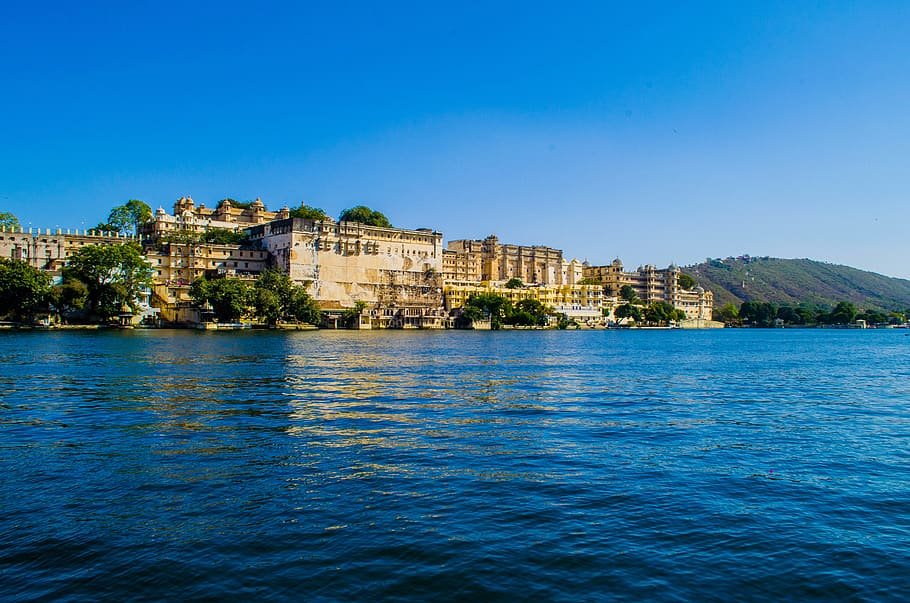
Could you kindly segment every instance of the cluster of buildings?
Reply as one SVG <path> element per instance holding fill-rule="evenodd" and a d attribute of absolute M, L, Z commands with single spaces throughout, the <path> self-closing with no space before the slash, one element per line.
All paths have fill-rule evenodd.
<path fill-rule="evenodd" d="M 350 308 L 361 307 L 361 328 L 442 328 L 451 325 L 453 316 L 474 293 L 494 293 L 514 301 L 534 299 L 584 326 L 603 326 L 613 321 L 613 310 L 624 302 L 618 297 L 625 284 L 633 288 L 641 302 L 665 301 L 684 311 L 693 326 L 710 321 L 713 307 L 713 294 L 698 287 L 686 289 L 680 286 L 677 266 L 659 269 L 649 265 L 627 272 L 618 259 L 603 267 L 565 258 L 562 250 L 548 247 L 504 244 L 494 235 L 481 240 L 452 240 L 444 247 L 442 233 L 429 229 L 388 228 L 335 220 L 294 218 L 289 208 L 269 212 L 260 199 L 246 205 L 224 200 L 212 209 L 185 196 L 175 203 L 171 215 L 160 207 L 137 235 L 151 266 L 154 284 L 149 303 L 166 322 L 194 322 L 200 319 L 189 295 L 190 286 L 198 277 L 231 277 L 253 280 L 267 268 L 277 268 L 308 289 L 319 304 L 330 324 Z M 14 232 L 0 230 L 0 256 L 25 260 L 33 266 L 58 275 L 70 253 L 87 244 L 119 244 L 131 238 L 109 232 L 18 229 Z M 205 233 L 216 231 L 238 233 L 239 242 L 206 242 Z"/>

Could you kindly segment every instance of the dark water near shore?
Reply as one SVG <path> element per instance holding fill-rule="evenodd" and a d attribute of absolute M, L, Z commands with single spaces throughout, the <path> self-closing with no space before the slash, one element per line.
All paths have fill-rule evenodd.
<path fill-rule="evenodd" d="M 683 332 L 196 333 L 192 331 L 0 334 L 0 599 L 55 599 L 558 600 L 901 599 L 910 595 L 910 338 L 905 331 L 806 331 Z"/>

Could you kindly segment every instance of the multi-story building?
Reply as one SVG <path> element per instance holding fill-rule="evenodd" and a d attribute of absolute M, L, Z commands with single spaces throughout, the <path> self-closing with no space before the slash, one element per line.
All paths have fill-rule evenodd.
<path fill-rule="evenodd" d="M 482 240 L 474 240 L 466 239 L 450 241 L 447 249 L 457 255 L 448 254 L 446 268 L 452 269 L 451 273 L 444 270 L 444 277 L 454 280 L 459 279 L 478 281 L 507 281 L 516 277 L 525 283 L 542 284 L 563 284 L 563 254 L 562 250 L 541 246 L 525 246 L 500 243 L 494 234 Z"/>
<path fill-rule="evenodd" d="M 562 278 L 562 283 L 571 285 L 580 283 L 584 278 L 583 272 L 585 264 L 577 259 L 573 259 L 570 261 L 563 261 Z"/>
<path fill-rule="evenodd" d="M 713 309 L 713 294 L 699 287 L 688 290 L 683 289 L 679 284 L 680 269 L 674 264 L 665 269 L 658 269 L 652 265 L 640 266 L 636 271 L 625 271 L 620 260 L 616 258 L 611 264 L 603 266 L 584 266 L 583 277 L 598 282 L 603 286 L 606 296 L 617 296 L 626 284 L 633 289 L 640 300 L 646 304 L 656 301 L 665 301 L 685 312 L 688 318 L 710 320 Z"/>
<path fill-rule="evenodd" d="M 514 304 L 524 299 L 533 299 L 550 308 L 557 314 L 564 314 L 570 319 L 593 326 L 604 323 L 605 300 L 602 287 L 598 285 L 565 284 L 561 285 L 534 285 L 511 288 L 505 287 L 502 282 L 485 281 L 481 282 L 469 281 L 447 281 L 443 287 L 445 308 L 451 310 L 463 307 L 471 295 L 491 293 L 504 297 Z"/>
<path fill-rule="evenodd" d="M 269 260 L 268 252 L 242 244 L 220 244 L 200 242 L 167 242 L 162 240 L 146 249 L 146 256 L 152 267 L 154 302 L 161 310 L 162 319 L 173 322 L 193 322 L 197 320 L 196 312 L 189 294 L 191 284 L 197 279 L 204 276 L 211 278 L 226 276 L 254 280 L 267 267 Z"/>
<path fill-rule="evenodd" d="M 139 241 L 136 237 L 119 233 L 95 230 L 45 229 L 30 229 L 26 231 L 21 228 L 10 229 L 0 226 L 0 257 L 20 260 L 25 262 L 30 266 L 48 273 L 54 283 L 62 283 L 62 270 L 71 256 L 83 247 L 97 245 L 118 245 Z M 150 305 L 151 291 L 146 290 L 141 292 L 136 302 L 140 311 L 126 319 L 137 322 L 155 317 L 158 310 Z"/>
<path fill-rule="evenodd" d="M 363 306 L 359 324 L 374 327 L 442 327 L 447 323 L 446 311 L 460 307 L 472 293 L 494 292 L 516 302 L 522 299 L 535 299 L 572 319 L 594 324 L 611 315 L 622 286 L 630 285 L 643 302 L 668 301 L 692 319 L 711 319 L 713 295 L 699 287 L 687 291 L 678 285 L 680 271 L 675 265 L 660 270 L 648 264 L 628 273 L 618 259 L 606 266 L 593 266 L 575 259 L 566 261 L 561 250 L 548 247 L 502 244 L 495 235 L 481 240 L 454 240 L 443 250 L 441 233 L 428 229 L 381 228 L 352 222 L 290 218 L 289 208 L 269 212 L 260 199 L 242 204 L 223 199 L 214 210 L 183 196 L 175 202 L 172 215 L 159 208 L 137 237 L 91 231 L 13 231 L 0 229 L 0 256 L 16 258 L 58 276 L 68 257 L 79 247 L 96 244 L 118 244 L 132 239 L 142 243 L 153 272 L 154 289 L 153 304 L 161 308 L 162 317 L 170 321 L 196 321 L 196 312 L 189 297 L 190 286 L 197 278 L 227 276 L 254 279 L 268 267 L 276 267 L 307 288 L 328 315 Z M 515 277 L 526 285 L 509 289 L 502 285 Z M 212 243 L 205 240 L 229 240 L 235 243 Z"/>
<path fill-rule="evenodd" d="M 237 231 L 276 219 L 284 219 L 289 217 L 290 210 L 286 206 L 277 212 L 268 211 L 260 198 L 242 207 L 235 207 L 231 201 L 227 199 L 221 201 L 215 210 L 206 208 L 204 204 L 196 205 L 190 196 L 179 198 L 174 204 L 173 215 L 169 215 L 162 207 L 155 212 L 152 220 L 142 227 L 143 239 L 156 241 L 176 233 L 201 233 L 214 228 Z"/>
<path fill-rule="evenodd" d="M 0 227 L 0 257 L 16 259 L 24 261 L 33 267 L 50 273 L 52 277 L 58 277 L 69 256 L 78 249 L 87 245 L 115 245 L 137 240 L 136 238 L 118 233 L 91 230 L 33 229 L 24 230 L 20 228 L 12 229 Z"/>
<path fill-rule="evenodd" d="M 418 316 L 442 307 L 441 273 L 442 265 L 442 234 L 428 229 L 412 230 L 371 226 L 353 222 L 337 222 L 329 218 L 322 220 L 287 218 L 248 228 L 251 241 L 269 254 L 272 262 L 296 282 L 307 286 L 310 292 L 323 308 L 328 310 L 354 307 L 357 302 L 362 302 L 371 308 L 379 310 L 413 308 L 411 316 Z"/>
<path fill-rule="evenodd" d="M 462 251 L 458 251 L 451 249 L 442 249 L 442 270 L 443 278 L 447 280 L 460 281 L 473 281 L 478 282 L 482 280 L 483 274 L 483 259 L 482 254 Z"/>

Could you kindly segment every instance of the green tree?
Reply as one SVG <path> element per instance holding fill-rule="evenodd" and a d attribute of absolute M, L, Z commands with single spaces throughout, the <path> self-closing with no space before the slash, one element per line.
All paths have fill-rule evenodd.
<path fill-rule="evenodd" d="M 38 311 L 47 304 L 50 292 L 50 279 L 47 274 L 35 268 L 20 260 L 12 259 L 0 259 L 0 316 L 19 322 L 31 322 Z"/>
<path fill-rule="evenodd" d="M 714 314 L 714 319 L 723 322 L 728 325 L 736 325 L 740 324 L 739 311 L 737 307 L 732 303 L 728 303 L 718 309 L 715 309 Z"/>
<path fill-rule="evenodd" d="M 362 301 L 356 301 L 354 307 L 343 312 L 341 317 L 346 326 L 350 328 L 356 326 L 360 316 L 361 316 L 368 305 Z"/>
<path fill-rule="evenodd" d="M 508 299 L 499 295 L 492 293 L 485 293 L 481 294 L 473 294 L 467 300 L 463 309 L 462 316 L 472 321 L 483 319 L 490 319 L 492 329 L 499 329 L 507 317 L 511 314 L 512 306 Z"/>
<path fill-rule="evenodd" d="M 223 278 L 215 279 L 199 278 L 194 281 L 190 288 L 190 296 L 197 307 L 203 307 L 207 304 L 211 306 L 216 318 L 221 322 L 234 322 L 250 312 L 254 301 L 252 288 L 243 280 L 235 278 Z"/>
<path fill-rule="evenodd" d="M 201 240 L 207 243 L 218 244 L 241 244 L 246 238 L 244 233 L 225 228 L 210 227 L 201 235 Z"/>
<path fill-rule="evenodd" d="M 684 312 L 679 311 L 670 303 L 661 300 L 653 302 L 645 309 L 644 314 L 645 320 L 651 324 L 660 325 L 667 325 L 673 321 L 680 320 L 680 313 L 685 317 Z"/>
<path fill-rule="evenodd" d="M 88 289 L 85 284 L 74 278 L 52 288 L 51 295 L 51 303 L 57 313 L 64 317 L 68 315 L 80 312 L 85 309 L 88 295 Z"/>
<path fill-rule="evenodd" d="M 346 209 L 340 214 L 339 221 L 357 222 L 367 225 L 390 228 L 393 226 L 386 216 L 379 212 L 362 205 L 359 205 L 352 208 Z"/>
<path fill-rule="evenodd" d="M 798 324 L 808 325 L 817 324 L 819 312 L 814 306 L 808 306 L 800 305 L 795 311 L 800 320 Z"/>
<path fill-rule="evenodd" d="M 111 230 L 118 232 L 133 234 L 138 234 L 140 226 L 152 219 L 152 213 L 151 209 L 147 204 L 140 200 L 133 199 L 122 205 L 114 207 L 110 212 L 107 221 L 107 225 L 112 226 Z"/>
<path fill-rule="evenodd" d="M 253 306 L 257 316 L 262 318 L 271 326 L 275 326 L 283 316 L 284 312 L 284 308 L 277 293 L 269 289 L 259 288 L 254 286 L 253 293 Z"/>
<path fill-rule="evenodd" d="M 295 285 L 288 275 L 273 268 L 263 272 L 257 280 L 254 286 L 254 305 L 257 315 L 265 319 L 269 324 L 274 326 L 281 319 L 289 314 L 294 297 Z"/>
<path fill-rule="evenodd" d="M 107 222 L 100 222 L 91 230 L 93 230 L 99 233 L 101 232 L 110 233 L 116 233 L 120 232 L 119 226 L 111 224 Z"/>
<path fill-rule="evenodd" d="M 91 245 L 80 248 L 70 257 L 67 266 L 64 270 L 64 282 L 74 279 L 82 282 L 87 290 L 87 304 L 89 313 L 93 316 L 106 319 L 119 313 L 123 305 L 127 305 L 135 312 L 138 308 L 138 300 L 143 290 L 151 286 L 151 269 L 138 244 L 132 242 L 116 245 Z"/>
<path fill-rule="evenodd" d="M 304 287 L 298 286 L 294 290 L 288 314 L 298 321 L 318 326 L 321 322 L 321 311 L 315 299 L 307 293 Z"/>
<path fill-rule="evenodd" d="M 780 306 L 777 311 L 776 318 L 782 321 L 786 324 L 796 325 L 803 324 L 803 318 L 797 311 L 797 309 L 790 306 Z"/>
<path fill-rule="evenodd" d="M 842 301 L 836 304 L 834 308 L 824 319 L 827 324 L 844 325 L 853 323 L 857 317 L 858 311 L 856 307 L 852 302 Z"/>
<path fill-rule="evenodd" d="M 681 271 L 678 276 L 678 283 L 681 288 L 685 290 L 690 290 L 694 288 L 697 284 L 696 280 L 690 275 Z"/>
<path fill-rule="evenodd" d="M 253 201 L 239 201 L 229 197 L 219 201 L 219 206 L 225 202 L 228 202 L 232 207 L 240 209 L 250 209 L 252 205 Z"/>
<path fill-rule="evenodd" d="M 524 284 L 520 278 L 514 277 L 505 282 L 505 287 L 510 289 L 523 288 Z"/>
<path fill-rule="evenodd" d="M 295 284 L 288 275 L 273 268 L 265 271 L 261 274 L 253 287 L 253 306 L 257 314 L 273 326 L 282 320 L 290 318 L 295 320 L 317 325 L 321 322 L 321 314 L 318 305 L 306 291 L 305 287 Z M 361 302 L 360 310 L 364 309 L 366 305 Z"/>
<path fill-rule="evenodd" d="M 526 326 L 547 326 L 549 319 L 549 313 L 548 308 L 539 301 L 534 299 L 524 299 L 519 301 L 512 307 L 507 316 L 503 318 L 503 322 L 507 324 Z"/>
<path fill-rule="evenodd" d="M 856 320 L 865 320 L 868 325 L 879 325 L 888 323 L 889 316 L 884 312 L 872 309 L 860 313 L 856 316 Z"/>
<path fill-rule="evenodd" d="M 763 302 L 749 301 L 741 304 L 739 314 L 744 323 L 748 322 L 751 326 L 762 327 L 772 327 L 777 316 L 777 306 L 769 302 Z"/>
<path fill-rule="evenodd" d="M 299 206 L 290 210 L 290 217 L 311 220 L 324 220 L 328 217 L 326 213 L 323 209 L 309 206 L 303 203 Z"/>
<path fill-rule="evenodd" d="M 630 304 L 638 302 L 638 297 L 636 292 L 634 288 L 630 285 L 626 284 L 621 287 L 619 294 L 620 298 Z"/>
<path fill-rule="evenodd" d="M 896 325 L 905 323 L 907 319 L 907 315 L 905 313 L 898 311 L 893 311 L 889 313 L 888 324 Z"/>
<path fill-rule="evenodd" d="M 0 212 L 0 226 L 5 227 L 6 231 L 7 230 L 19 229 L 21 227 L 18 218 L 13 214 L 9 212 Z"/>
<path fill-rule="evenodd" d="M 618 322 L 624 319 L 631 319 L 631 321 L 638 323 L 642 321 L 642 314 L 640 308 L 630 303 L 626 303 L 617 307 L 614 312 L 614 315 Z"/>

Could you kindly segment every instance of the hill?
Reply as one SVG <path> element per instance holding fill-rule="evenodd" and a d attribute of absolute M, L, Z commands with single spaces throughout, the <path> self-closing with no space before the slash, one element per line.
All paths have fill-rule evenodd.
<path fill-rule="evenodd" d="M 737 258 L 711 259 L 703 263 L 683 268 L 684 272 L 691 274 L 701 286 L 714 292 L 716 309 L 730 302 L 738 306 L 745 301 L 769 302 L 794 305 L 801 302 L 831 306 L 840 301 L 849 301 L 866 310 L 876 309 L 886 311 L 910 309 L 910 280 L 894 278 L 846 266 L 832 264 L 806 259 L 788 259 L 742 256 Z"/>

